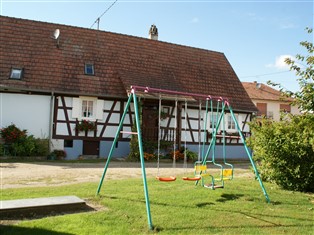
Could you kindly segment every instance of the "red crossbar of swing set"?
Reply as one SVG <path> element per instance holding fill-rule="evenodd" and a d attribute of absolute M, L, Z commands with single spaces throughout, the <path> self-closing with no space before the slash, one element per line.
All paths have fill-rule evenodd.
<path fill-rule="evenodd" d="M 151 92 L 154 93 L 161 93 L 175 95 L 179 95 L 196 97 L 208 100 L 212 100 L 223 101 L 229 106 L 229 103 L 228 98 L 224 97 L 213 96 L 209 95 L 205 95 L 193 93 L 183 92 L 170 90 L 155 88 L 140 86 L 132 85 L 131 88 L 131 92 L 134 93 L 138 90 L 147 93 Z"/>

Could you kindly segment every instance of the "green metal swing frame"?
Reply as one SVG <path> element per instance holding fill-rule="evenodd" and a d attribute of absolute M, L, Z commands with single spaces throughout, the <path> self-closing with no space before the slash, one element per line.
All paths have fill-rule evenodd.
<path fill-rule="evenodd" d="M 136 92 L 138 90 L 144 92 L 165 93 L 169 95 L 177 95 L 196 97 L 200 99 L 212 100 L 214 98 L 219 99 L 222 97 L 214 97 L 207 95 L 194 94 L 185 92 L 180 92 L 147 87 L 135 86 L 131 86 L 131 91 L 119 123 L 112 145 L 110 149 L 104 169 L 97 190 L 96 194 L 99 195 L 105 176 L 117 142 L 124 122 L 125 117 L 128 112 L 131 102 L 133 101 L 135 117 L 136 128 L 136 132 L 131 133 L 138 135 L 138 142 L 140 157 L 142 176 L 143 182 L 147 216 L 149 230 L 153 230 L 153 225 L 151 215 L 150 204 L 148 190 L 144 158 L 142 135 L 141 134 L 140 120 L 139 107 Z M 219 117 L 214 131 L 212 137 L 212 139 L 206 153 L 201 162 L 201 165 L 205 166 L 211 150 L 216 142 L 216 138 L 217 132 L 225 111 L 225 107 L 227 106 L 238 131 L 245 148 L 247 154 L 253 167 L 256 176 L 259 182 L 263 192 L 267 201 L 270 202 L 268 195 L 260 177 L 250 152 L 248 148 L 244 137 L 241 131 L 232 109 L 227 99 L 222 99 L 223 103 L 222 111 Z M 204 154 L 205 149 L 204 144 L 202 150 Z"/>

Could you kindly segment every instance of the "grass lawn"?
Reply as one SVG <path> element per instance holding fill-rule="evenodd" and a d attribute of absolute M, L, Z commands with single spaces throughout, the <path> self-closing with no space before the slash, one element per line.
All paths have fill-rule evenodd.
<path fill-rule="evenodd" d="M 97 211 L 55 216 L 32 220 L 25 220 L 13 225 L 2 225 L 0 235 L 11 234 L 43 234 L 47 235 L 90 234 L 179 234 L 314 234 L 314 222 L 313 218 L 314 212 L 314 195 L 282 190 L 272 184 L 264 183 L 272 203 L 267 204 L 258 182 L 249 178 L 238 178 L 226 183 L 225 189 L 212 190 L 194 186 L 194 182 L 187 182 L 179 179 L 170 183 L 160 182 L 150 178 L 148 181 L 148 185 L 154 231 L 148 231 L 147 218 L 142 179 L 114 180 L 105 180 L 100 195 L 96 198 L 97 183 L 88 183 L 54 187 L 7 189 L 1 191 L 1 200 L 69 195 L 75 195 L 103 208 Z"/>

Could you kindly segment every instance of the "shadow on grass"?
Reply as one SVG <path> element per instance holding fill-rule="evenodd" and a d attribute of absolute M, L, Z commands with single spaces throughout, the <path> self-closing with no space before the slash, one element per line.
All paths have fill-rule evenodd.
<path fill-rule="evenodd" d="M 254 219 L 274 225 L 278 226 L 282 224 L 278 224 L 274 223 L 272 218 L 277 219 L 282 219 L 287 220 L 285 219 L 294 220 L 309 222 L 313 223 L 313 220 L 305 218 L 294 217 L 290 216 L 282 215 L 277 215 L 258 213 L 252 213 L 239 211 L 219 209 L 214 209 L 217 211 L 231 213 L 235 214 L 239 214 L 243 215 L 247 218 L 254 218 Z M 267 219 L 267 220 L 262 218 L 262 217 L 266 217 Z"/>
<path fill-rule="evenodd" d="M 92 206 L 86 205 L 70 205 L 70 204 L 66 206 L 56 206 L 54 205 L 42 207 L 19 208 L 0 212 L 1 218 L 1 220 L 11 221 L 24 220 L 32 220 L 44 218 L 49 217 L 65 215 L 72 214 L 82 213 L 96 211 Z"/>
<path fill-rule="evenodd" d="M 212 208 L 212 212 L 216 211 L 219 212 L 225 212 L 229 215 L 236 214 L 240 214 L 246 218 L 250 218 L 261 222 L 265 225 L 249 225 L 251 224 L 236 226 L 226 224 L 221 226 L 216 226 L 210 227 L 212 226 L 198 227 L 201 229 L 214 229 L 214 230 L 226 228 L 227 229 L 236 229 L 256 227 L 261 228 L 274 228 L 297 227 L 301 225 L 298 223 L 290 225 L 286 225 L 281 222 L 275 223 L 273 219 L 282 219 L 297 220 L 305 222 L 309 222 L 312 223 L 313 221 L 309 219 L 305 218 L 297 218 L 289 216 L 283 215 L 274 215 L 259 213 L 251 213 L 242 211 L 226 210 L 222 209 Z M 216 203 L 207 202 L 199 203 L 194 206 L 190 205 L 184 205 L 165 203 L 157 202 L 152 200 L 151 203 L 153 205 L 157 205 L 178 208 L 188 208 L 195 209 L 196 207 L 200 208 L 208 206 L 214 206 Z M 243 194 L 222 194 L 221 197 L 223 198 L 216 200 L 219 201 L 225 202 L 229 200 L 234 200 L 244 196 Z M 144 204 L 146 200 L 139 200 L 120 197 L 114 197 L 100 196 L 103 198 L 109 198 L 117 200 L 122 200 L 131 201 Z M 178 228 L 172 228 L 169 230 L 176 230 L 195 229 L 195 226 L 189 227 L 184 227 Z M 157 226 L 156 229 L 159 231 L 166 229 L 161 226 Z M 314 225 L 306 225 L 302 224 L 303 227 L 309 227 Z"/>
<path fill-rule="evenodd" d="M 28 228 L 11 225 L 0 225 L 0 234 L 3 235 L 11 234 L 18 235 L 25 235 L 29 234 L 34 235 L 74 235 L 71 233 L 69 233 L 53 231 L 40 228 Z"/>
<path fill-rule="evenodd" d="M 238 226 L 227 226 L 229 225 L 221 226 L 210 226 L 198 225 L 197 228 L 199 231 L 201 229 L 209 231 L 212 230 L 216 232 L 221 229 L 225 231 L 227 229 L 240 229 L 240 230 L 252 228 L 254 229 L 259 228 L 257 229 L 275 228 L 279 228 L 283 229 L 288 228 L 293 228 L 293 227 L 297 228 L 301 226 L 299 224 L 281 225 L 283 224 L 277 225 L 244 225 L 242 224 Z M 177 232 L 180 231 L 183 233 L 187 231 L 195 230 L 196 228 L 195 226 L 187 226 L 185 227 L 177 227 L 167 228 L 167 231 L 171 232 L 173 230 Z M 310 225 L 302 225 L 302 227 L 306 227 L 310 228 L 314 225 L 308 224 Z M 159 228 L 161 231 L 166 229 L 164 228 Z M 230 230 L 229 232 L 233 234 L 232 230 L 231 232 Z"/>
<path fill-rule="evenodd" d="M 196 204 L 196 207 L 200 207 L 199 208 L 208 206 L 212 205 L 216 205 L 214 203 L 210 203 L 206 202 L 204 203 L 200 203 Z"/>
<path fill-rule="evenodd" d="M 213 203 L 206 203 L 208 202 L 200 203 L 196 204 L 195 206 L 189 205 L 183 204 L 185 205 L 166 203 L 162 202 L 158 202 L 154 200 L 150 200 L 150 204 L 153 205 L 165 206 L 170 207 L 186 208 L 190 208 L 203 207 L 212 205 L 216 205 Z M 111 199 L 116 200 L 132 201 L 133 202 L 145 204 L 146 203 L 144 199 L 133 199 L 120 197 L 106 196 L 102 196 L 104 195 L 98 197 L 103 198 L 101 199 L 107 198 Z"/>
<path fill-rule="evenodd" d="M 222 197 L 216 200 L 218 202 L 225 202 L 233 200 L 239 199 L 239 198 L 244 196 L 244 194 L 226 194 L 224 193 L 220 196 Z"/>
<path fill-rule="evenodd" d="M 304 228 L 313 228 L 313 220 L 305 218 L 297 218 L 288 216 L 280 215 L 269 215 L 258 213 L 253 213 L 238 211 L 218 209 L 213 209 L 213 211 L 221 212 L 225 212 L 230 214 L 234 213 L 235 214 L 239 214 L 243 215 L 246 219 L 252 219 L 260 222 L 265 224 L 260 225 L 252 224 L 251 223 L 238 225 L 232 225 L 224 224 L 220 226 L 212 226 L 203 224 L 199 224 L 197 227 L 198 230 L 202 229 L 207 231 L 212 230 L 216 232 L 221 230 L 221 229 L 225 231 L 227 229 L 229 233 L 235 233 L 230 230 L 236 229 L 234 230 L 240 229 L 240 230 L 253 228 L 257 228 L 262 230 L 268 228 L 272 229 L 279 228 L 284 230 L 286 228 L 297 228 L 301 226 Z M 169 231 L 173 230 L 180 233 L 180 232 L 184 233 L 186 229 L 186 231 L 190 231 L 195 229 L 195 226 L 191 226 L 187 226 L 167 228 L 168 232 Z M 277 222 L 277 223 L 272 219 L 284 219 L 284 222 L 286 219 L 293 220 L 299 220 L 304 222 L 308 222 L 310 224 L 304 224 L 300 225 L 300 223 L 296 222 L 293 224 L 283 224 L 283 221 Z M 166 228 L 160 227 L 159 230 L 163 230 Z M 267 219 L 262 218 L 266 217 Z"/>

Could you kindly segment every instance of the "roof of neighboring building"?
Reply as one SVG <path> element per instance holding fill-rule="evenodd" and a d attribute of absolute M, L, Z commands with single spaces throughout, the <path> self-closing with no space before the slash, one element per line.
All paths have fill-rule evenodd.
<path fill-rule="evenodd" d="M 261 83 L 253 82 L 242 82 L 243 86 L 251 99 L 253 100 L 278 101 L 292 101 L 292 99 L 290 98 L 284 97 L 281 92 L 266 85 Z"/>
<path fill-rule="evenodd" d="M 90 29 L 0 16 L 0 89 L 11 88 L 32 91 L 63 93 L 79 95 L 85 95 L 117 97 L 126 97 L 126 91 L 132 85 L 146 86 L 164 89 L 225 97 L 229 98 L 230 103 L 235 110 L 256 111 L 256 108 L 247 94 L 229 62 L 223 53 L 217 52 L 137 37 Z M 22 80 L 16 80 L 8 79 L 11 67 L 20 67 L 24 69 L 24 76 Z M 95 76 L 84 75 L 84 63 L 93 63 L 95 68 Z M 51 36 L 56 29 L 60 29 L 59 47 L 55 46 L 58 42 Z"/>

